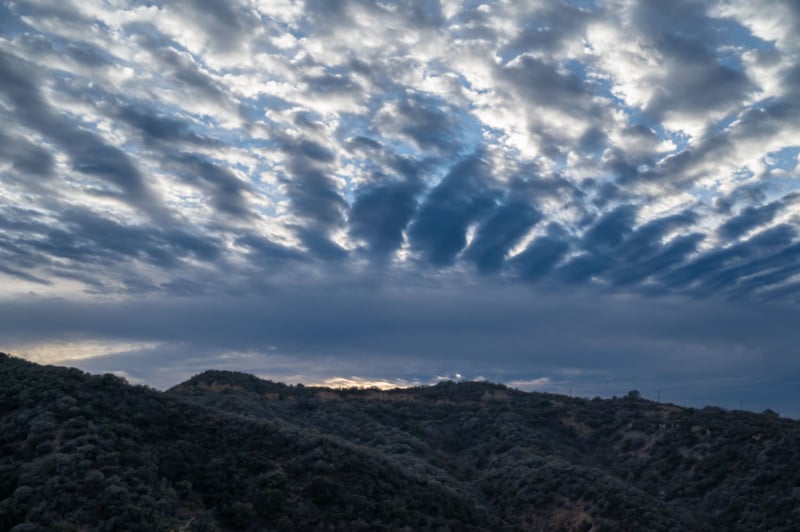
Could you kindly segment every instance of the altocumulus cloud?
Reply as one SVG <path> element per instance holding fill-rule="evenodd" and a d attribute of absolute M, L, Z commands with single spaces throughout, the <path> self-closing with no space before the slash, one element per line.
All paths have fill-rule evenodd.
<path fill-rule="evenodd" d="M 800 149 L 800 9 L 794 0 L 660 2 L 641 0 L 509 2 L 410 1 L 397 3 L 284 1 L 36 2 L 16 1 L 0 5 L 0 347 L 39 359 L 64 363 L 84 344 L 87 355 L 72 362 L 95 371 L 116 371 L 162 387 L 207 367 L 231 367 L 286 380 L 413 383 L 458 374 L 584 394 L 620 394 L 634 387 L 682 402 L 762 405 L 797 415 L 796 317 L 800 296 L 800 216 L 797 178 Z"/>

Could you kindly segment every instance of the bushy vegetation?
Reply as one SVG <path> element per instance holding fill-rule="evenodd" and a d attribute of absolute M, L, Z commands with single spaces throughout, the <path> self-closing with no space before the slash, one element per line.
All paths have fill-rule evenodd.
<path fill-rule="evenodd" d="M 73 369 L 39 366 L 3 355 L 0 359 L 0 530 L 378 530 L 412 529 L 471 530 L 800 530 L 800 423 L 774 415 L 684 408 L 642 400 L 636 393 L 616 400 L 586 400 L 517 391 L 492 383 L 453 383 L 384 392 L 373 389 L 336 390 L 274 383 L 241 373 L 208 371 L 164 393 L 126 383 L 113 375 L 92 376 Z"/>

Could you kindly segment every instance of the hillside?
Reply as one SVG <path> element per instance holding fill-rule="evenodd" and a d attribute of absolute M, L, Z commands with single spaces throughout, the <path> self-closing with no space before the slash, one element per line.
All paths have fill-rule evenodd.
<path fill-rule="evenodd" d="M 642 400 L 635 393 L 613 400 L 586 400 L 513 390 L 497 384 L 469 382 L 387 391 L 290 386 L 239 373 L 208 371 L 166 392 L 130 385 L 113 375 L 92 376 L 75 369 L 41 366 L 0 354 L 0 530 L 294 530 L 298 529 L 585 530 L 800 530 L 800 423 L 769 413 L 730 412 L 715 408 L 689 409 Z"/>

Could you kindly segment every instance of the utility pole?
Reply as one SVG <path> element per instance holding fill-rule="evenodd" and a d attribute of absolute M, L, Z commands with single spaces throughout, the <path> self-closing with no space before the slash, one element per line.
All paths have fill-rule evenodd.
<path fill-rule="evenodd" d="M 738 401 L 740 402 L 740 410 L 743 410 L 743 405 L 742 400 Z"/>
<path fill-rule="evenodd" d="M 657 395 L 659 404 L 661 401 L 661 394 L 660 390 L 661 389 L 657 390 Z"/>

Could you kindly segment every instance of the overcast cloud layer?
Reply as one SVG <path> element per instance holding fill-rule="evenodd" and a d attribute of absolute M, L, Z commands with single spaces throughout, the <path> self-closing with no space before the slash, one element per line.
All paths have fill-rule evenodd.
<path fill-rule="evenodd" d="M 239 368 L 280 379 L 314 381 L 340 377 L 414 384 L 441 377 L 490 378 L 523 387 L 584 394 L 621 394 L 633 387 L 680 402 L 764 405 L 800 416 L 797 312 L 800 301 L 800 4 L 792 0 L 647 0 L 487 2 L 445 0 L 400 2 L 252 0 L 82 1 L 8 1 L 0 5 L 0 346 L 45 362 L 79 358 L 78 365 L 165 387 L 209 366 Z"/>

